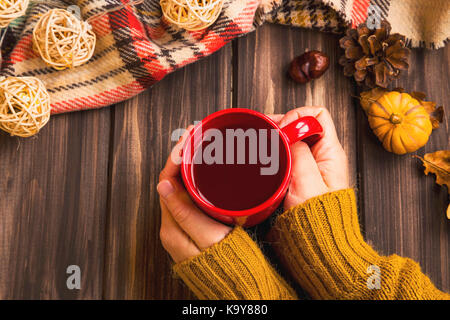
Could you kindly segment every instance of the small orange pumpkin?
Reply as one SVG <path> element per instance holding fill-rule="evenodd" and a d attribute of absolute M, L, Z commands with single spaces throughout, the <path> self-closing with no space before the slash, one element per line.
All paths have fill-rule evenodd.
<path fill-rule="evenodd" d="M 391 91 L 384 94 L 378 99 L 370 105 L 367 113 L 370 127 L 381 142 L 386 150 L 398 154 L 403 154 L 413 152 L 422 147 L 426 144 L 432 131 L 432 125 L 429 114 L 419 102 L 407 93 L 402 93 L 395 91 Z"/>

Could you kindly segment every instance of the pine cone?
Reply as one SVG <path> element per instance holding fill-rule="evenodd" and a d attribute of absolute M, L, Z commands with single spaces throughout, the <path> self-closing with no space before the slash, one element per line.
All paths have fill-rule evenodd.
<path fill-rule="evenodd" d="M 409 67 L 408 62 L 410 51 L 405 45 L 405 37 L 397 33 L 390 35 L 391 27 L 388 21 L 382 21 L 380 29 L 372 30 L 367 27 L 365 23 L 360 25 L 357 29 L 348 29 L 345 36 L 339 40 L 341 48 L 345 49 L 345 54 L 339 59 L 339 63 L 344 67 L 344 76 L 353 76 L 358 84 L 364 84 L 368 87 L 372 88 L 375 86 L 386 88 L 391 81 L 399 76 L 401 70 L 405 70 Z"/>

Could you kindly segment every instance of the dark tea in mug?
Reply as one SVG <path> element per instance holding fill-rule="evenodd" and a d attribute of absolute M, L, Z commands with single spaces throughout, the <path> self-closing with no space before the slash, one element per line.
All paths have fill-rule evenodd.
<path fill-rule="evenodd" d="M 215 124 L 211 123 L 205 131 L 200 133 L 200 147 L 196 148 L 191 169 L 192 181 L 197 192 L 203 200 L 212 205 L 221 209 L 237 211 L 253 208 L 263 203 L 276 193 L 282 183 L 286 173 L 287 161 L 286 148 L 277 130 L 262 118 L 249 114 L 229 114 L 221 117 L 221 121 Z"/>

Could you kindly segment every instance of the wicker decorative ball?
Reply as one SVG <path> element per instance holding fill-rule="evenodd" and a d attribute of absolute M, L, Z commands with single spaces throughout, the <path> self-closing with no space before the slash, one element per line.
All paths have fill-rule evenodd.
<path fill-rule="evenodd" d="M 49 121 L 51 108 L 50 105 L 50 97 L 43 83 L 38 78 L 32 77 L 9 77 L 0 79 L 0 129 L 6 131 L 12 136 L 27 137 L 35 135 Z"/>
<path fill-rule="evenodd" d="M 39 20 L 33 30 L 33 48 L 42 58 L 47 64 L 58 70 L 75 67 L 83 64 L 91 58 L 95 50 L 96 37 L 90 24 L 84 21 L 79 20 L 76 16 L 64 9 L 52 9 L 43 15 Z"/>
<path fill-rule="evenodd" d="M 0 28 L 4 28 L 8 26 L 10 22 L 19 17 L 24 15 L 29 3 L 29 0 L 0 0 Z"/>
<path fill-rule="evenodd" d="M 195 31 L 204 29 L 213 24 L 219 16 L 222 10 L 224 0 L 160 0 L 162 12 L 166 20 L 173 24 L 190 31 Z"/>

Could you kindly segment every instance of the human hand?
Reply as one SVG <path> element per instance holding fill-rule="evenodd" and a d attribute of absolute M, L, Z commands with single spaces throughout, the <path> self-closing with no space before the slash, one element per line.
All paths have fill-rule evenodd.
<path fill-rule="evenodd" d="M 178 165 L 172 160 L 177 158 L 193 126 L 189 126 L 173 150 L 160 174 L 157 190 L 160 196 L 161 212 L 161 219 L 160 238 L 163 246 L 175 262 L 177 263 L 195 256 L 199 254 L 203 250 L 222 240 L 231 230 L 231 228 L 212 219 L 195 206 L 180 179 L 180 165 Z"/>
<path fill-rule="evenodd" d="M 350 187 L 349 186 L 349 179 L 348 162 L 347 157 L 338 139 L 333 121 L 330 114 L 326 108 L 309 106 L 295 109 L 290 111 L 284 115 L 271 115 L 270 117 L 281 127 L 283 127 L 300 117 L 309 116 L 313 116 L 319 121 L 323 128 L 324 132 L 323 137 L 314 145 L 310 148 L 306 143 L 301 141 L 297 142 L 291 146 L 292 160 L 292 174 L 289 189 L 284 201 L 284 209 L 286 210 L 304 202 L 309 199 L 330 192 Z"/>
<path fill-rule="evenodd" d="M 316 196 L 329 192 L 349 187 L 349 174 L 346 154 L 338 140 L 334 124 L 328 110 L 323 107 L 304 107 L 292 110 L 284 115 L 269 115 L 272 119 L 282 127 L 303 116 L 314 116 L 321 124 L 324 130 L 324 136 L 310 149 L 307 144 L 300 141 L 291 146 L 292 161 L 292 175 L 289 189 L 284 202 L 284 208 L 288 209 Z M 179 178 L 180 167 L 171 160 L 178 155 L 171 155 L 160 175 L 160 182 L 157 187 L 160 198 L 162 216 L 161 221 L 160 237 L 164 247 L 176 263 L 197 255 L 203 250 L 222 240 L 231 230 L 231 228 L 216 221 L 206 215 L 194 205 Z M 190 127 L 173 149 L 172 153 L 180 151 L 192 127 Z"/>

